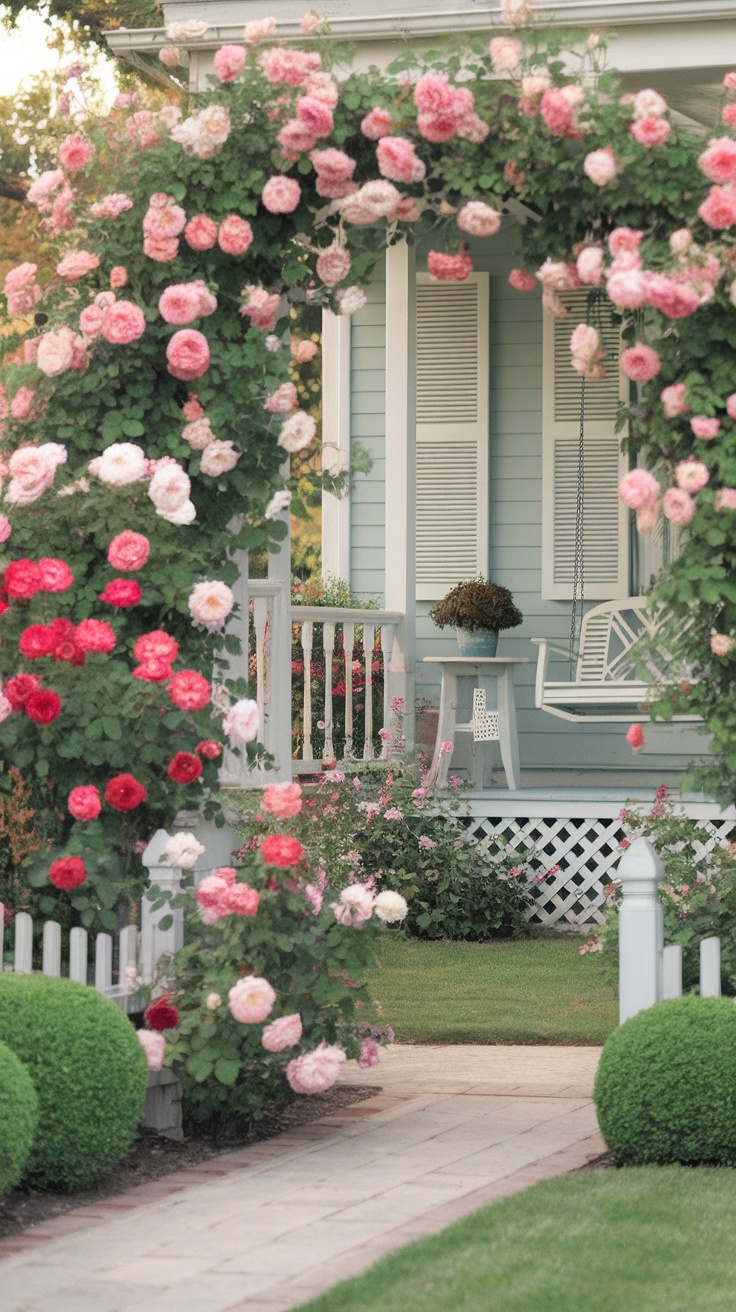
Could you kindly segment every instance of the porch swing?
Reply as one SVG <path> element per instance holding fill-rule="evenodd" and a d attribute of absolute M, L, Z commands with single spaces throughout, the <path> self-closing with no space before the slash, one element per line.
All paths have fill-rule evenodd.
<path fill-rule="evenodd" d="M 677 658 L 657 640 L 664 636 L 666 614 L 652 610 L 648 597 L 638 596 L 603 602 L 584 613 L 585 569 L 584 534 L 585 457 L 585 377 L 581 381 L 572 598 L 570 635 L 567 649 L 545 638 L 530 639 L 538 648 L 534 706 L 538 709 L 567 721 L 597 723 L 628 722 L 646 713 L 647 704 L 657 699 L 657 685 L 683 676 L 683 672 L 673 673 Z M 569 665 L 569 679 L 551 681 L 547 676 L 550 655 L 563 658 Z M 678 715 L 672 718 L 679 720 L 697 720 L 697 716 Z M 649 679 L 642 678 L 642 663 L 650 675 Z"/>

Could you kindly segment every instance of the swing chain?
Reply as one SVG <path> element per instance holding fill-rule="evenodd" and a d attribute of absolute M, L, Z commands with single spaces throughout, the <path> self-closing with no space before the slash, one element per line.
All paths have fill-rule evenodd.
<path fill-rule="evenodd" d="M 584 504 L 585 486 L 584 482 L 585 468 L 584 433 L 585 393 L 585 378 L 581 377 L 580 427 L 579 432 L 574 554 L 571 620 L 569 646 L 570 679 L 574 679 L 574 666 L 577 659 L 584 606 Z"/>

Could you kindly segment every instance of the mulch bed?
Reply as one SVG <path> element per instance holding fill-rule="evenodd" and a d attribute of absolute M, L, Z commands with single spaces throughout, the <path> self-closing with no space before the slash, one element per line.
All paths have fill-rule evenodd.
<path fill-rule="evenodd" d="M 583 1172 L 610 1169 L 619 1169 L 612 1152 L 606 1152 L 578 1169 L 578 1173 Z"/>
<path fill-rule="evenodd" d="M 326 1093 L 299 1100 L 254 1124 L 248 1137 L 225 1144 L 204 1138 L 192 1138 L 176 1141 L 164 1138 L 151 1130 L 142 1130 L 124 1159 L 89 1188 L 72 1194 L 38 1194 L 18 1188 L 0 1200 L 0 1238 L 11 1236 L 67 1211 L 110 1198 L 140 1184 L 148 1183 L 176 1171 L 191 1167 L 238 1147 L 271 1138 L 289 1129 L 306 1124 L 380 1093 L 380 1086 L 366 1085 L 336 1086 Z"/>

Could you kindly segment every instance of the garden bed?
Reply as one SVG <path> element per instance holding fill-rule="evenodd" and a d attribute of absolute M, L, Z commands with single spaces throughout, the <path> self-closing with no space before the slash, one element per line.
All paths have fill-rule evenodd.
<path fill-rule="evenodd" d="M 327 1092 L 300 1099 L 255 1123 L 248 1138 L 225 1143 L 202 1137 L 192 1137 L 178 1142 L 161 1137 L 151 1130 L 142 1129 L 125 1158 L 89 1188 L 70 1194 L 38 1194 L 18 1188 L 0 1200 L 0 1238 L 13 1235 L 43 1222 L 52 1216 L 113 1197 L 134 1187 L 193 1166 L 241 1146 L 272 1138 L 289 1129 L 305 1124 L 375 1095 L 381 1090 L 378 1085 L 342 1086 L 337 1085 Z"/>

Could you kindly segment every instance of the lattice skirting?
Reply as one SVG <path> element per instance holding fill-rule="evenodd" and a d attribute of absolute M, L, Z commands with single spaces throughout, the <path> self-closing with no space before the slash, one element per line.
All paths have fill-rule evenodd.
<path fill-rule="evenodd" d="M 620 844 L 626 833 L 619 817 L 605 819 L 553 817 L 549 818 L 495 818 L 472 816 L 463 821 L 482 845 L 499 839 L 514 849 L 534 849 L 540 866 L 545 870 L 559 864 L 560 869 L 537 886 L 536 900 L 527 917 L 532 923 L 561 928 L 573 928 L 605 923 L 603 887 L 610 883 L 622 854 Z M 699 857 L 734 835 L 734 819 L 700 821 L 698 827 L 704 832 Z"/>

